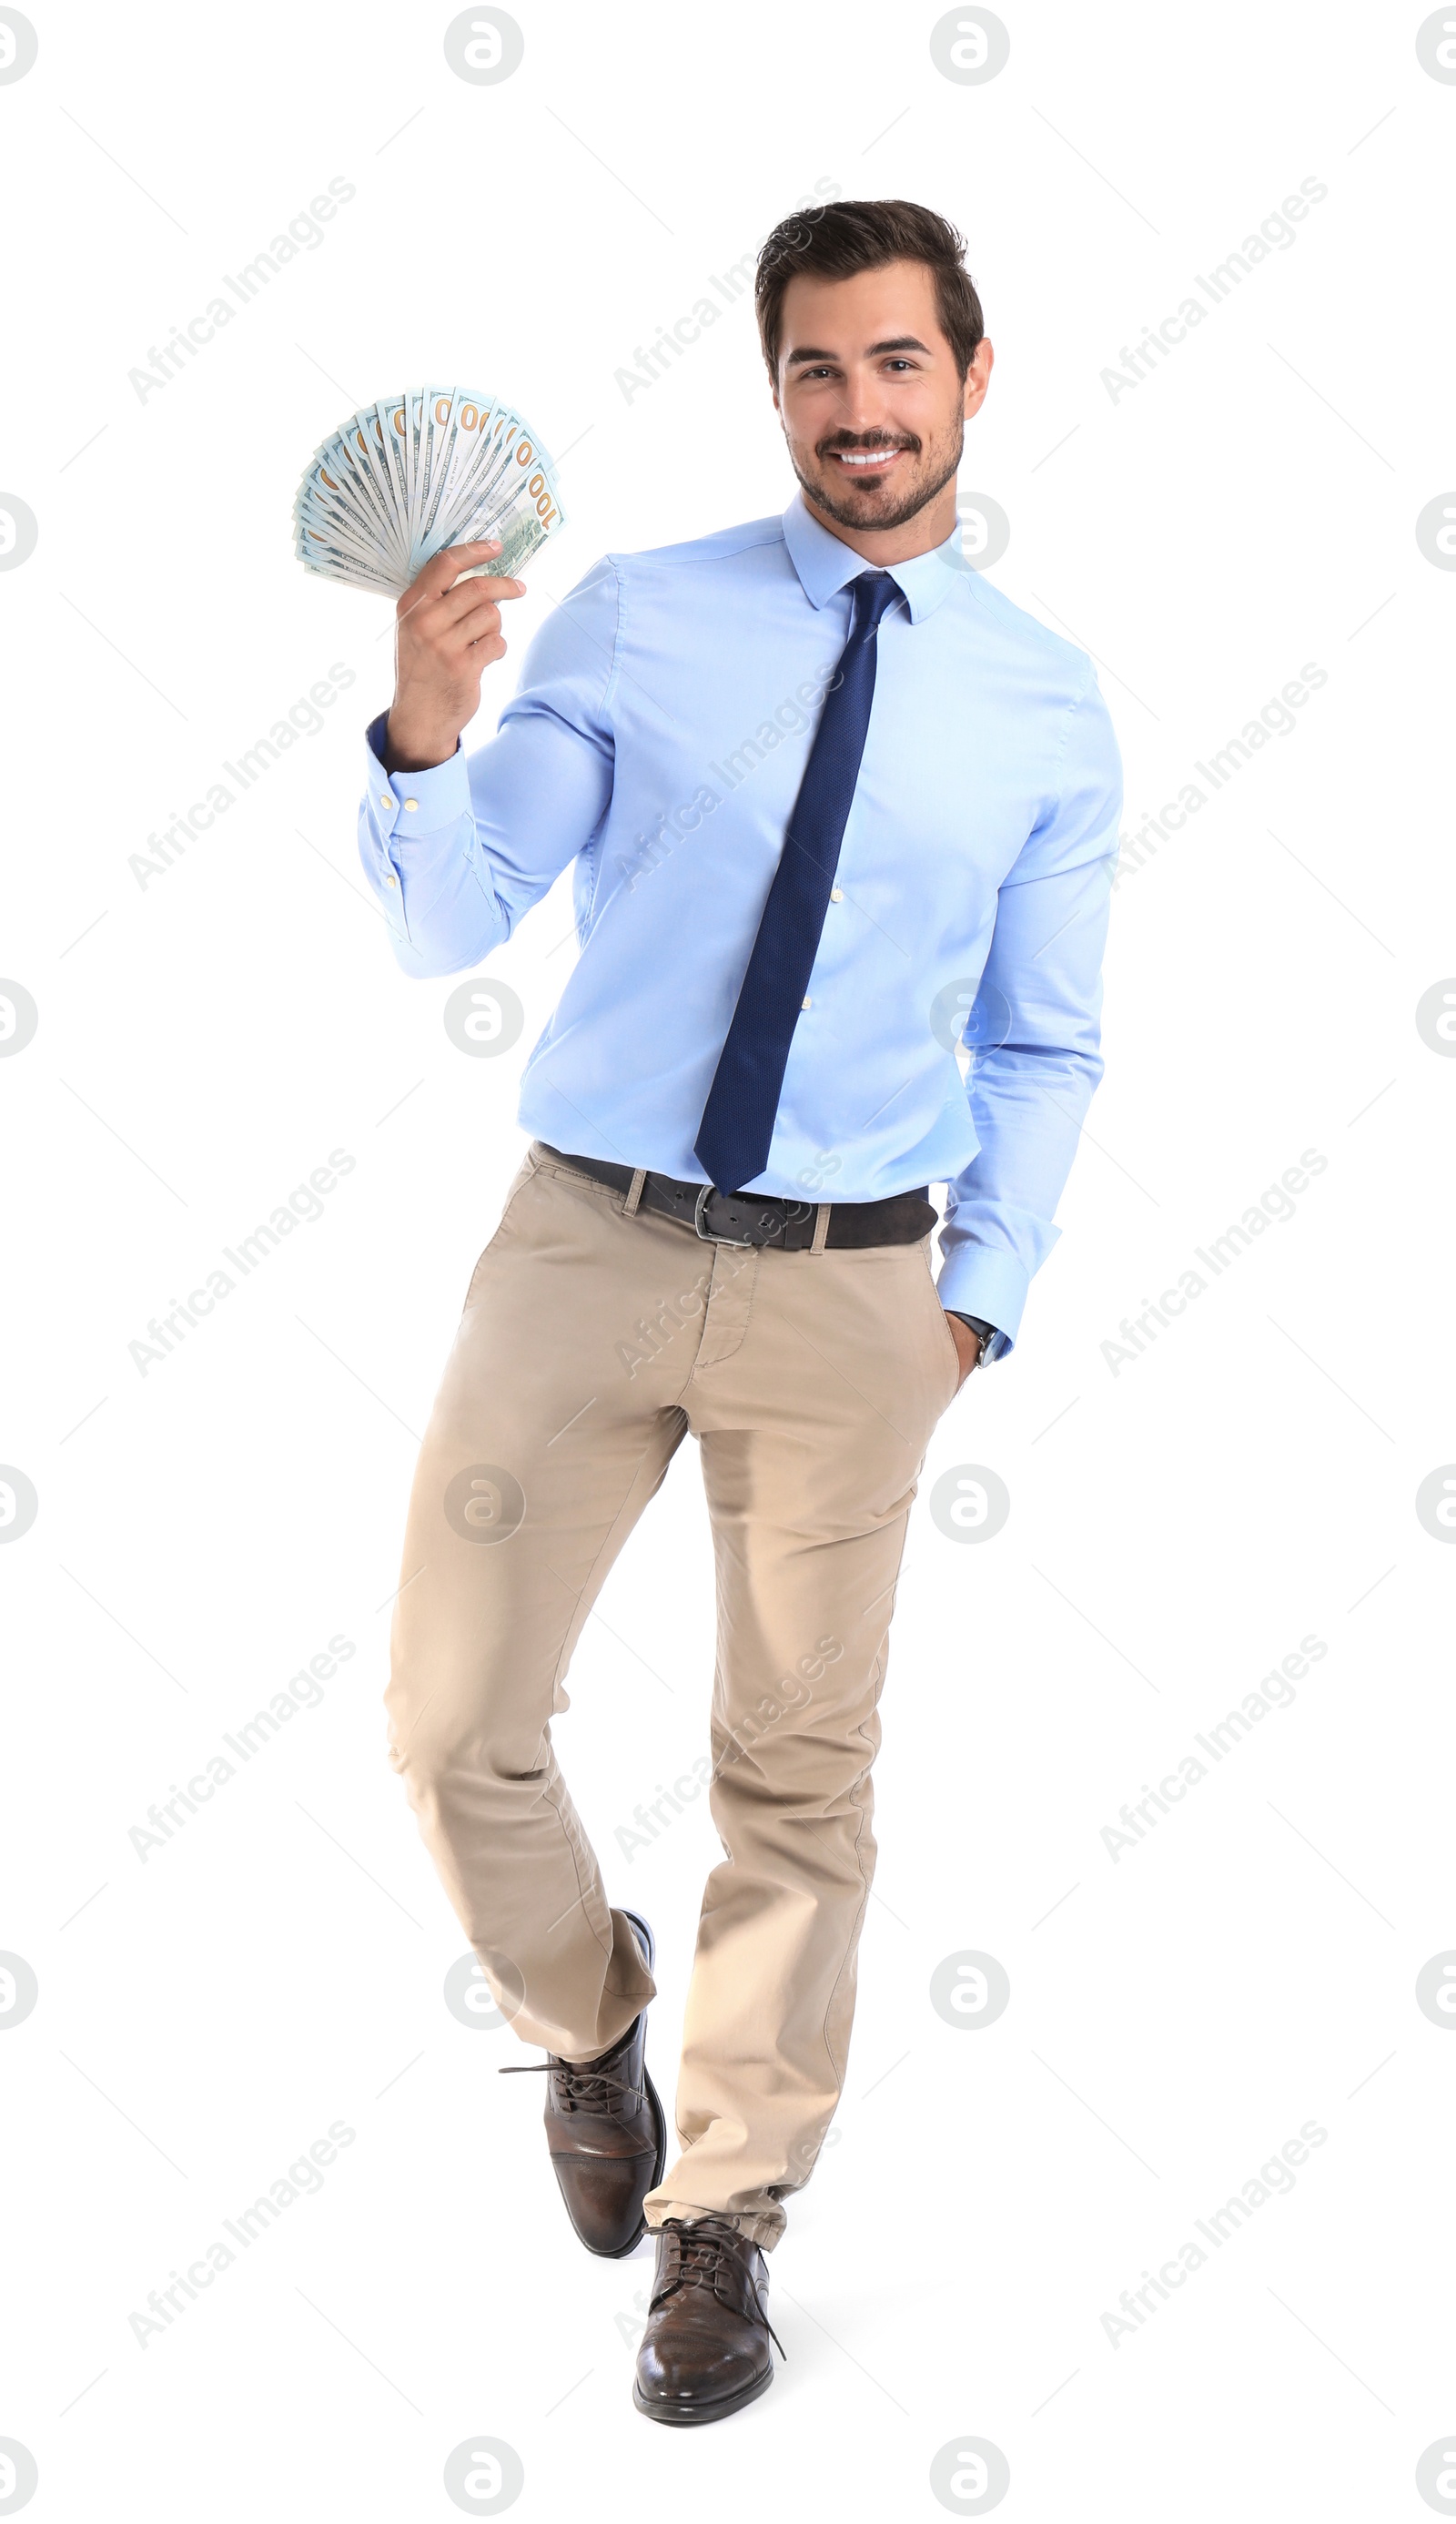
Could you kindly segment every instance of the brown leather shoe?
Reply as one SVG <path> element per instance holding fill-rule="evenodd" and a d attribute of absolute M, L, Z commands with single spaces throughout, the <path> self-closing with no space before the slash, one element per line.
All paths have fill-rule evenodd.
<path fill-rule="evenodd" d="M 656 2266 L 647 2326 L 639 2349 L 633 2397 L 636 2408 L 652 2418 L 674 2426 L 710 2422 L 743 2407 L 768 2388 L 774 2372 L 770 2341 L 780 2348 L 766 2315 L 767 2274 L 763 2254 L 727 2217 L 708 2215 L 688 2221 L 668 2217 L 658 2231 Z"/>
<path fill-rule="evenodd" d="M 597 2256 L 619 2258 L 631 2253 L 646 2231 L 642 2202 L 663 2175 L 666 2136 L 662 2107 L 647 2069 L 645 2054 L 647 2015 L 645 2008 L 613 2047 L 586 2063 L 572 2063 L 554 2055 L 531 2066 L 550 2075 L 544 2118 L 554 2168 L 569 2218 L 580 2240 Z M 650 1971 L 655 1959 L 655 1940 L 647 1923 L 636 1914 L 625 1913 Z M 500 2073 L 530 2073 L 527 2067 L 510 2067 Z"/>

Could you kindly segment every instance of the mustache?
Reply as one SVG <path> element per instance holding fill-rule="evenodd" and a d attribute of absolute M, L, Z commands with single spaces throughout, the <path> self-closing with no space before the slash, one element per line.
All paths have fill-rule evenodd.
<path fill-rule="evenodd" d="M 844 431 L 837 431 L 816 443 L 815 454 L 820 457 L 837 452 L 854 452 L 867 453 L 893 449 L 919 453 L 922 446 L 919 437 L 909 433 L 898 435 L 879 431 L 856 435 Z"/>

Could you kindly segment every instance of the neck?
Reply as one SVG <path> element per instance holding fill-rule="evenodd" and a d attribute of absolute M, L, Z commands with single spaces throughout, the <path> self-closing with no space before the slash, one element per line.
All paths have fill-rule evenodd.
<path fill-rule="evenodd" d="M 882 530 L 847 527 L 825 512 L 810 490 L 800 484 L 809 513 L 830 533 L 870 562 L 886 566 L 934 551 L 946 542 L 956 526 L 954 474 L 913 516 L 895 528 Z"/>

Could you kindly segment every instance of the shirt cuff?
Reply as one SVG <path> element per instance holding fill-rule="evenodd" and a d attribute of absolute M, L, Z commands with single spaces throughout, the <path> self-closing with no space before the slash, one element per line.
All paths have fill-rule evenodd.
<path fill-rule="evenodd" d="M 472 806 L 464 753 L 458 741 L 456 752 L 442 764 L 417 771 L 387 773 L 383 766 L 384 733 L 388 712 L 381 712 L 367 729 L 369 798 L 373 818 L 381 839 L 406 843 L 452 827 Z"/>
<path fill-rule="evenodd" d="M 1008 1352 L 1015 1344 L 1030 1280 L 1023 1265 L 1010 1253 L 985 1245 L 961 1244 L 944 1261 L 936 1288 L 945 1309 L 975 1315 L 997 1327 L 998 1338 L 987 1343 L 988 1363 Z"/>

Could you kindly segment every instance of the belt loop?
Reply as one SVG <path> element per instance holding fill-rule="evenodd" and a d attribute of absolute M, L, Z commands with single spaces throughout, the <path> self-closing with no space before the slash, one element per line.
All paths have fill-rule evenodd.
<path fill-rule="evenodd" d="M 623 1215 L 629 1218 L 634 1216 L 638 1209 L 646 1180 L 647 1170 L 638 1168 L 633 1174 L 631 1184 L 625 1198 Z"/>
<path fill-rule="evenodd" d="M 822 1203 L 818 1204 L 814 1236 L 809 1249 L 810 1255 L 820 1255 L 826 1248 L 832 1204 Z"/>

